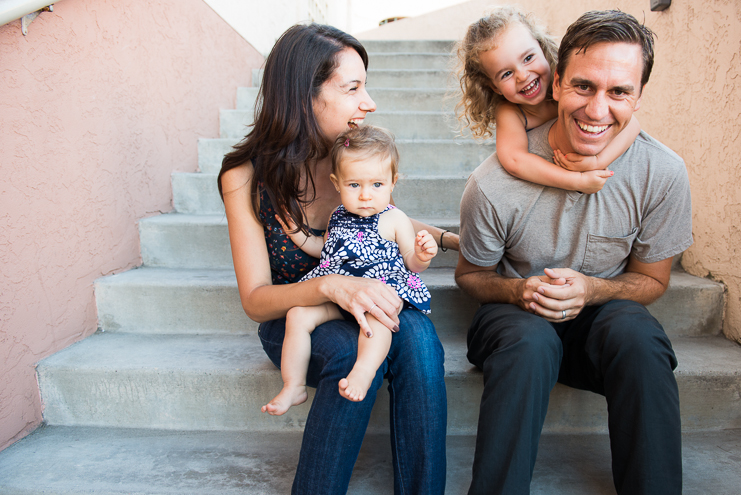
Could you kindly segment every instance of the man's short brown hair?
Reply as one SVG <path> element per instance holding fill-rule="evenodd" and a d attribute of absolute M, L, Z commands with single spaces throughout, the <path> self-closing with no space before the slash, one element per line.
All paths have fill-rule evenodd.
<path fill-rule="evenodd" d="M 584 14 L 576 21 L 570 25 L 560 44 L 556 72 L 562 78 L 572 53 L 586 52 L 589 47 L 596 44 L 605 42 L 638 44 L 642 47 L 643 63 L 641 82 L 641 88 L 648 82 L 654 61 L 654 33 L 644 25 L 639 23 L 632 15 L 617 10 L 591 11 Z"/>

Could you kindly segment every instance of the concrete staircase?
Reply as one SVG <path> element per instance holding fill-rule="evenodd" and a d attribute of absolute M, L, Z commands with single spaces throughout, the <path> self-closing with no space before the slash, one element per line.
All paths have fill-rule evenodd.
<path fill-rule="evenodd" d="M 37 367 L 46 423 L 33 434 L 0 453 L 0 494 L 51 494 L 288 493 L 293 475 L 303 426 L 311 400 L 281 417 L 264 416 L 258 409 L 281 389 L 280 375 L 261 350 L 254 323 L 242 312 L 233 271 L 223 208 L 215 186 L 222 155 L 245 134 L 251 120 L 256 88 L 239 88 L 237 109 L 221 111 L 221 138 L 199 140 L 200 173 L 173 173 L 174 213 L 140 220 L 143 267 L 96 281 L 100 332 L 42 361 Z M 495 149 L 455 135 L 451 101 L 443 102 L 450 66 L 448 42 L 373 42 L 365 43 L 372 57 L 367 83 L 379 109 L 366 120 L 394 130 L 400 149 L 402 178 L 394 195 L 398 205 L 410 216 L 456 231 L 458 224 L 458 203 L 467 175 Z M 680 363 L 676 373 L 680 389 L 684 435 L 685 493 L 739 493 L 741 475 L 737 469 L 741 448 L 741 348 L 720 336 L 724 297 L 722 285 L 675 270 L 668 293 L 648 309 L 661 320 L 672 340 Z M 558 385 L 553 391 L 532 492 L 548 494 L 613 494 L 604 398 Z M 469 483 L 482 375 L 465 360 L 466 329 L 477 306 L 457 289 L 452 276 L 458 253 L 450 252 L 439 256 L 422 276 L 433 295 L 433 320 L 446 349 L 446 381 L 449 399 L 448 448 L 448 494 L 465 493 Z M 351 486 L 351 494 L 393 493 L 388 442 L 387 393 L 381 390 Z"/>

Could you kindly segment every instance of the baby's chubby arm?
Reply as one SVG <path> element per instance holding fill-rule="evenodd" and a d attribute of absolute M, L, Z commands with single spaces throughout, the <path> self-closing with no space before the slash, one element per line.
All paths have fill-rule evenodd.
<path fill-rule="evenodd" d="M 437 254 L 438 248 L 436 241 L 431 234 L 423 230 L 416 234 L 411 221 L 400 209 L 394 208 L 381 215 L 379 222 L 379 232 L 382 237 L 397 243 L 407 268 L 414 272 L 421 272 L 428 267 L 432 258 Z"/>
<path fill-rule="evenodd" d="M 289 223 L 287 226 L 276 213 L 275 218 L 280 224 L 286 234 L 302 251 L 316 258 L 320 258 L 323 247 L 326 240 L 326 231 L 324 237 L 312 235 L 307 235 L 299 230 L 298 232 L 290 233 L 296 229 L 296 224 L 289 219 Z"/>

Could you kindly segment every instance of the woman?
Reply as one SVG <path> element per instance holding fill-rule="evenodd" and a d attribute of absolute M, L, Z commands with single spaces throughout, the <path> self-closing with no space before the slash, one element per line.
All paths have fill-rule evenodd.
<path fill-rule="evenodd" d="M 375 110 L 375 104 L 366 91 L 367 53 L 356 39 L 332 27 L 312 24 L 291 27 L 277 42 L 267 59 L 252 131 L 224 160 L 218 182 L 225 206 L 234 263 L 242 305 L 250 318 L 261 323 L 258 334 L 270 359 L 279 367 L 287 311 L 294 306 L 314 306 L 332 301 L 344 310 L 345 319 L 323 323 L 312 333 L 312 353 L 306 384 L 317 388 L 306 424 L 292 493 L 345 493 L 366 429 L 375 397 L 385 375 L 389 382 L 391 432 L 395 493 L 443 493 L 445 482 L 446 398 L 443 377 L 443 350 L 430 320 L 416 309 L 406 309 L 396 316 L 401 301 L 393 289 L 377 280 L 329 275 L 297 283 L 319 261 L 303 253 L 285 234 L 275 216 L 320 235 L 341 199 L 330 181 L 330 145 L 346 128 L 360 125 L 367 113 Z M 338 393 L 338 381 L 348 375 L 356 359 L 358 331 L 367 332 L 366 312 L 395 332 L 387 359 L 378 372 L 364 401 L 350 402 Z M 457 248 L 457 236 L 450 234 L 444 236 L 445 247 Z M 437 240 L 444 231 L 430 227 Z"/>

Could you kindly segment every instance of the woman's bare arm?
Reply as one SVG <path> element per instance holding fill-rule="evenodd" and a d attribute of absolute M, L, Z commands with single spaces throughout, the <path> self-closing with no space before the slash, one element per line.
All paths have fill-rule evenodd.
<path fill-rule="evenodd" d="M 338 275 L 330 275 L 292 284 L 272 285 L 269 258 L 262 225 L 253 210 L 250 198 L 250 182 L 252 178 L 252 165 L 248 163 L 225 172 L 222 176 L 222 185 L 232 253 L 241 302 L 246 314 L 255 321 L 262 322 L 284 317 L 289 309 L 295 306 L 314 306 L 328 302 L 334 302 L 355 316 L 364 332 L 369 330 L 364 313 L 372 309 L 375 317 L 389 328 L 398 328 L 397 309 L 401 301 L 395 291 L 379 281 Z"/>

